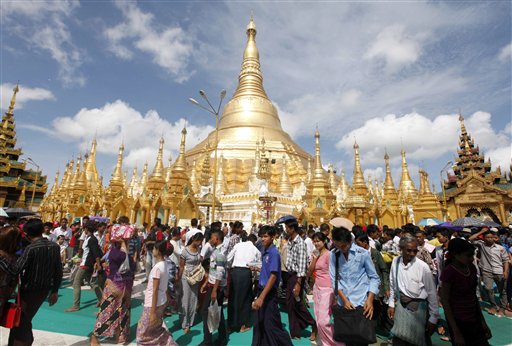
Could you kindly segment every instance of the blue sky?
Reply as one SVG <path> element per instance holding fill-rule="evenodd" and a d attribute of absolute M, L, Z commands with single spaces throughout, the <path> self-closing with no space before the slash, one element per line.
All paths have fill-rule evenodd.
<path fill-rule="evenodd" d="M 270 2 L 82 1 L 1 1 L 1 44 L 0 59 L 1 109 L 5 112 L 14 84 L 20 79 L 20 91 L 15 112 L 19 144 L 27 155 L 40 165 L 51 183 L 57 168 L 62 172 L 65 163 L 87 149 L 95 133 L 99 141 L 98 168 L 108 183 L 121 141 L 125 146 L 125 170 L 131 170 L 135 164 L 140 170 L 146 160 L 153 165 L 160 135 L 165 134 L 165 156 L 176 158 L 181 128 L 187 123 L 189 148 L 207 135 L 214 125 L 214 119 L 186 101 L 203 88 L 213 100 L 224 87 L 229 98 L 235 90 L 246 39 L 245 29 L 252 11 L 258 30 L 257 41 L 266 92 L 280 111 L 282 125 L 305 150 L 313 152 L 313 128 L 318 125 L 321 135 L 323 164 L 332 162 L 338 170 L 343 165 L 350 179 L 353 165 L 352 145 L 356 138 L 360 146 L 363 169 L 374 178 L 384 179 L 384 148 L 390 153 L 395 185 L 399 180 L 399 153 L 402 146 L 406 149 L 412 174 L 416 179 L 418 167 L 423 167 L 430 173 L 432 182 L 438 183 L 439 171 L 456 153 L 459 128 L 456 114 L 460 109 L 476 142 L 494 162 L 508 171 L 512 154 L 511 59 L 511 2 Z"/>

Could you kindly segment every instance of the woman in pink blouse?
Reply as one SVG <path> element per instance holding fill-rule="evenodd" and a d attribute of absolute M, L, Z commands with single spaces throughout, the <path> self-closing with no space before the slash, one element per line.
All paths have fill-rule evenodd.
<path fill-rule="evenodd" d="M 338 342 L 333 339 L 333 327 L 330 322 L 331 308 L 334 302 L 334 293 L 331 282 L 329 272 L 329 267 L 330 253 L 327 247 L 328 243 L 328 239 L 323 233 L 317 232 L 313 237 L 313 241 L 315 248 L 312 257 L 308 272 L 308 278 L 314 273 L 315 282 L 313 289 L 314 309 L 315 317 L 318 329 L 318 335 L 323 346 L 344 346 L 344 343 Z"/>

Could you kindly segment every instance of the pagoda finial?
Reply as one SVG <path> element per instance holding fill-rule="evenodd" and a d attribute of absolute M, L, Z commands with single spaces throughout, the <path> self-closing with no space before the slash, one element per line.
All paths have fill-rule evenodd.
<path fill-rule="evenodd" d="M 415 187 L 414 183 L 410 177 L 410 176 L 406 159 L 406 153 L 404 149 L 401 150 L 402 162 L 402 173 L 401 177 L 399 193 L 403 200 L 410 196 L 415 201 L 417 196 L 417 191 Z"/>
<path fill-rule="evenodd" d="M 331 188 L 331 192 L 334 194 L 335 194 L 338 188 L 338 183 L 336 179 L 336 175 L 332 163 L 329 163 L 328 168 L 329 179 L 329 183 Z"/>
<path fill-rule="evenodd" d="M 366 187 L 366 185 L 363 173 L 361 166 L 360 159 L 359 146 L 357 142 L 358 141 L 354 141 L 354 167 L 353 180 L 352 184 L 354 188 L 357 187 Z"/>
<path fill-rule="evenodd" d="M 287 172 L 286 157 L 284 154 L 282 160 L 282 165 L 280 181 L 279 182 L 278 191 L 280 194 L 287 195 L 291 194 L 293 190 Z"/>
<path fill-rule="evenodd" d="M 185 149 L 186 138 L 187 132 L 185 126 L 181 132 L 182 136 L 181 134 L 180 150 L 178 158 L 177 158 L 173 168 L 174 171 L 186 171 Z"/>
<path fill-rule="evenodd" d="M 198 185 L 196 169 L 197 168 L 196 164 L 196 160 L 193 161 L 192 169 L 190 177 L 190 181 L 191 187 L 194 192 L 194 193 L 198 191 Z"/>
<path fill-rule="evenodd" d="M 163 139 L 163 135 L 160 139 L 159 143 L 159 147 L 158 151 L 157 158 L 153 171 L 151 175 L 150 180 L 155 178 L 159 179 L 163 179 L 165 178 L 164 174 L 163 155 L 164 137 Z"/>
<path fill-rule="evenodd" d="M 54 183 L 51 190 L 49 194 L 50 196 L 54 196 L 57 193 L 59 185 L 59 177 L 60 173 L 58 169 L 57 171 L 54 179 Z"/>
<path fill-rule="evenodd" d="M 391 173 L 389 161 L 389 156 L 386 149 L 384 157 L 385 161 L 386 171 L 386 175 L 384 185 L 384 189 L 387 190 L 392 190 L 394 191 L 395 189 Z"/>
<path fill-rule="evenodd" d="M 123 182 L 123 178 L 122 165 L 124 149 L 124 145 L 123 142 L 119 148 L 118 155 L 118 156 L 115 168 L 111 178 L 110 185 L 121 185 Z"/>
<path fill-rule="evenodd" d="M 253 17 L 251 16 L 246 32 L 247 34 L 247 44 L 243 56 L 243 60 L 239 77 L 239 84 L 234 94 L 233 98 L 240 96 L 259 96 L 268 99 L 263 87 L 263 79 L 260 68 L 259 53 L 255 39 L 257 32 Z"/>
<path fill-rule="evenodd" d="M 205 155 L 202 164 L 200 177 L 199 182 L 201 186 L 208 186 L 210 183 L 211 176 L 210 155 L 210 147 L 208 142 L 205 148 Z"/>
<path fill-rule="evenodd" d="M 320 134 L 317 126 L 315 133 L 315 162 L 313 174 L 313 179 L 315 180 L 319 179 L 320 180 L 325 180 L 325 172 L 322 166 L 321 160 L 320 149 Z"/>
<path fill-rule="evenodd" d="M 216 193 L 220 195 L 226 193 L 225 189 L 224 172 L 223 174 L 224 159 L 222 154 L 219 159 L 218 168 L 218 172 L 216 180 Z"/>
<path fill-rule="evenodd" d="M 11 98 L 10 104 L 7 112 L 5 113 L 12 116 L 16 101 L 16 96 L 19 91 L 19 80 L 18 82 L 14 88 L 13 89 L 13 94 Z"/>
<path fill-rule="evenodd" d="M 148 177 L 148 165 L 147 160 L 144 165 L 144 166 L 141 179 L 140 186 L 141 184 L 141 189 L 143 190 L 147 187 Z"/>
<path fill-rule="evenodd" d="M 137 183 L 137 168 L 136 165 L 133 169 L 132 177 L 129 186 L 129 195 L 133 196 L 134 195 L 134 191 L 136 187 Z"/>

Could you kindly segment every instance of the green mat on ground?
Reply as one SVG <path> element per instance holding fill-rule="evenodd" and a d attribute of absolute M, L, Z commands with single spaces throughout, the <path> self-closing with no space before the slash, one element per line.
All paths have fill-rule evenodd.
<path fill-rule="evenodd" d="M 58 303 L 51 307 L 45 302 L 33 320 L 34 329 L 66 334 L 88 337 L 94 326 L 96 318 L 96 298 L 92 291 L 82 290 L 82 309 L 72 313 L 65 313 L 63 310 L 73 305 L 73 289 L 60 289 Z M 169 316 L 165 321 L 174 338 L 179 345 L 198 345 L 202 340 L 202 331 L 203 325 L 200 319 L 196 317 L 196 323 L 191 329 L 190 334 L 184 335 L 178 316 Z M 486 314 L 484 315 L 493 333 L 491 345 L 497 346 L 512 345 L 512 320 L 507 318 L 500 318 Z M 142 311 L 142 301 L 135 298 L 132 302 L 131 329 L 131 340 L 135 339 L 137 323 Z M 252 330 L 244 333 L 232 333 L 229 337 L 229 345 L 250 345 L 252 338 Z M 310 329 L 303 331 L 303 339 L 293 341 L 294 345 L 310 345 L 309 337 Z M 435 333 L 432 339 L 434 346 L 449 346 L 450 343 L 441 341 Z M 287 329 L 288 318 L 286 313 L 282 311 L 281 316 L 283 324 Z M 224 311 L 226 318 L 228 312 Z"/>

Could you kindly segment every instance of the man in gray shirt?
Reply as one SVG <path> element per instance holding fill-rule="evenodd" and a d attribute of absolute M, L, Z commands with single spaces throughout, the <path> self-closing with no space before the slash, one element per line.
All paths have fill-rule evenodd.
<path fill-rule="evenodd" d="M 496 243 L 496 237 L 489 229 L 484 227 L 481 231 L 471 236 L 469 240 L 478 247 L 480 255 L 479 258 L 479 266 L 481 273 L 481 277 L 488 295 L 491 308 L 487 311 L 499 315 L 503 314 L 507 305 L 506 284 L 508 278 L 509 270 L 508 256 L 504 247 Z M 500 298 L 500 306 L 496 302 L 493 287 L 494 282 L 496 284 Z M 479 235 L 483 235 L 483 240 L 478 240 Z M 500 307 L 504 311 L 500 312 Z"/>

